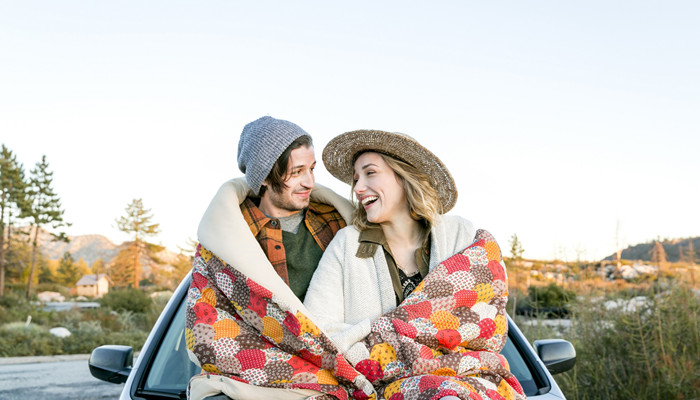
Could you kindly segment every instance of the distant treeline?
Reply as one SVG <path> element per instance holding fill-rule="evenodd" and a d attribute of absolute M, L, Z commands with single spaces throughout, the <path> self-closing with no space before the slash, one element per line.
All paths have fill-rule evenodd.
<path fill-rule="evenodd" d="M 661 245 L 665 253 L 665 260 L 668 262 L 679 262 L 696 263 L 700 262 L 700 236 L 695 238 L 677 239 L 666 239 L 658 241 Z M 621 254 L 621 258 L 627 260 L 654 261 L 654 251 L 657 241 L 653 241 L 645 243 L 639 244 L 624 249 Z M 604 260 L 613 260 L 617 257 L 613 254 Z"/>

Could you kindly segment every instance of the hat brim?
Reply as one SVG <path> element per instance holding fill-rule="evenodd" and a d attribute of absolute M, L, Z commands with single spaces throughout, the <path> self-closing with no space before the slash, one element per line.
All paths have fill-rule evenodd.
<path fill-rule="evenodd" d="M 395 157 L 408 163 L 425 173 L 429 177 L 430 183 L 437 191 L 440 199 L 443 214 L 454 207 L 457 199 L 457 191 L 455 183 L 448 169 L 435 155 L 409 136 L 404 134 L 374 130 L 357 130 L 342 134 L 332 139 L 323 150 L 322 159 L 327 170 L 336 178 L 352 186 L 354 171 L 354 163 L 356 155 L 363 152 L 373 151 Z"/>

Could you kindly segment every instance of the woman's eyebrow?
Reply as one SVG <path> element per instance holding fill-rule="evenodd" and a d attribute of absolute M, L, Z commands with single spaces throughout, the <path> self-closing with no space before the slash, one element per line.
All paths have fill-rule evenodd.
<path fill-rule="evenodd" d="M 375 164 L 370 162 L 366 164 L 359 169 L 364 170 L 372 166 L 377 167 L 379 167 Z M 354 172 L 354 176 L 355 175 L 359 172 L 352 171 Z"/>
<path fill-rule="evenodd" d="M 363 170 L 371 166 L 375 166 L 376 167 L 377 165 L 373 163 L 368 163 L 361 167 L 362 171 Z"/>

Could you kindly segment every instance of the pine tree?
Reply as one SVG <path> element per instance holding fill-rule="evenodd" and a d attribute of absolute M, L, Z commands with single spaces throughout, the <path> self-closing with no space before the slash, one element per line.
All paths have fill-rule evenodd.
<path fill-rule="evenodd" d="M 91 273 L 95 275 L 103 274 L 106 272 L 106 268 L 104 260 L 100 257 L 99 256 L 92 264 L 90 268 Z"/>
<path fill-rule="evenodd" d="M 688 263 L 691 265 L 695 265 L 695 252 L 692 238 L 688 240 L 688 245 L 687 249 L 688 259 Z"/>
<path fill-rule="evenodd" d="M 522 247 L 522 243 L 518 240 L 517 234 L 513 234 L 510 240 L 511 250 L 511 256 L 513 260 L 517 263 L 522 260 L 522 256 L 524 252 L 524 248 Z"/>
<path fill-rule="evenodd" d="M 657 240 L 654 245 L 654 246 L 650 252 L 652 261 L 660 268 L 666 261 L 666 253 L 663 246 L 661 242 Z"/>
<path fill-rule="evenodd" d="M 192 269 L 193 259 L 194 257 L 182 253 L 177 255 L 175 261 L 171 263 L 172 269 L 163 274 L 168 280 L 167 284 L 173 287 L 177 285 L 190 271 Z"/>
<path fill-rule="evenodd" d="M 57 283 L 57 278 L 50 266 L 49 263 L 39 263 L 39 272 L 38 281 L 42 283 Z"/>
<path fill-rule="evenodd" d="M 657 240 L 654 245 L 650 252 L 652 261 L 656 264 L 657 268 L 657 281 L 661 282 L 662 273 L 662 269 L 666 262 L 666 253 L 664 248 L 661 242 Z"/>
<path fill-rule="evenodd" d="M 31 222 L 32 231 L 32 251 L 30 271 L 27 286 L 27 298 L 31 297 L 31 287 L 33 280 L 36 263 L 39 230 L 45 228 L 56 230 L 71 225 L 63 220 L 64 211 L 61 207 L 61 203 L 59 198 L 52 188 L 53 172 L 49 170 L 49 166 L 46 160 L 46 156 L 42 156 L 42 160 L 36 163 L 35 168 L 30 171 L 31 175 L 27 192 L 29 207 L 25 210 L 21 216 L 29 218 Z M 69 240 L 64 231 L 50 232 L 53 240 L 58 241 L 58 240 L 68 242 Z"/>
<path fill-rule="evenodd" d="M 15 215 L 19 214 L 18 210 L 26 208 L 24 170 L 22 164 L 17 162 L 15 154 L 3 144 L 0 150 L 0 296 L 4 296 L 6 264 L 6 256 L 11 244 L 11 229 L 13 210 Z M 7 239 L 4 238 L 7 233 Z"/>
<path fill-rule="evenodd" d="M 110 279 L 115 288 L 124 288 L 133 286 L 135 278 L 134 275 L 134 260 L 137 255 L 135 255 L 136 247 L 134 246 L 124 246 L 122 249 L 112 261 L 109 266 L 108 270 Z"/>
<path fill-rule="evenodd" d="M 27 274 L 23 274 L 26 269 L 28 262 L 31 258 L 31 245 L 24 240 L 19 240 L 12 238 L 13 243 L 6 254 L 6 282 L 15 282 L 26 281 Z M 43 256 L 40 253 L 37 257 L 37 265 L 41 264 Z"/>
<path fill-rule="evenodd" d="M 150 209 L 145 209 L 143 204 L 142 199 L 134 199 L 125 209 L 126 215 L 121 217 L 116 220 L 117 225 L 120 230 L 132 236 L 133 241 L 127 244 L 130 249 L 130 253 L 133 258 L 130 267 L 133 271 L 133 287 L 138 288 L 140 280 L 141 260 L 141 256 L 148 256 L 149 259 L 153 259 L 153 254 L 158 251 L 162 250 L 162 247 L 146 242 L 145 238 L 155 236 L 160 232 L 159 228 L 159 224 L 152 222 L 153 216 Z"/>
<path fill-rule="evenodd" d="M 514 267 L 514 271 L 513 278 L 510 284 L 515 285 L 519 285 L 520 283 L 518 276 L 519 269 L 522 258 L 522 254 L 524 253 L 524 249 L 516 234 L 512 234 L 510 241 L 511 249 L 510 249 L 512 260 Z M 517 305 L 517 301 L 514 296 L 513 307 L 513 315 L 515 315 Z M 529 286 L 529 279 L 525 282 L 525 286 Z"/>
<path fill-rule="evenodd" d="M 99 257 L 94 261 L 90 267 L 90 273 L 94 275 L 98 283 L 95 288 L 95 297 L 99 296 L 99 280 L 101 274 L 106 274 L 107 272 L 105 263 L 101 257 Z"/>
<path fill-rule="evenodd" d="M 59 263 L 59 266 L 57 270 L 57 274 L 59 279 L 61 283 L 67 286 L 72 286 L 76 284 L 79 278 L 79 269 L 74 260 L 70 252 L 65 252 Z"/>
<path fill-rule="evenodd" d="M 91 274 L 91 270 L 90 267 L 86 261 L 81 257 L 75 263 L 76 268 L 78 273 L 78 278 L 82 277 L 82 276 Z"/>

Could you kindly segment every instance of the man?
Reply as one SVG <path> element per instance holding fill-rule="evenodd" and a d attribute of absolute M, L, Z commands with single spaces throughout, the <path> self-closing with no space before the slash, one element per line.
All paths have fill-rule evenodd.
<path fill-rule="evenodd" d="M 312 276 L 324 251 L 338 230 L 346 225 L 342 217 L 333 206 L 311 201 L 311 192 L 315 185 L 314 171 L 316 163 L 311 136 L 295 123 L 266 116 L 245 125 L 238 146 L 238 164 L 252 192 L 258 196 L 248 196 L 240 207 L 247 224 L 277 273 L 302 302 Z"/>
<path fill-rule="evenodd" d="M 199 241 L 203 248 L 275 295 L 275 299 L 309 316 L 302 302 L 312 276 L 324 251 L 337 232 L 346 225 L 352 213 L 352 206 L 348 200 L 315 183 L 314 170 L 316 163 L 311 136 L 296 124 L 266 116 L 247 124 L 242 131 L 238 146 L 238 165 L 246 179 L 237 178 L 224 183 L 210 204 L 201 221 L 198 230 Z M 246 384 L 219 374 L 211 375 L 204 372 L 216 372 L 214 365 L 232 355 L 224 344 L 225 340 L 216 341 L 216 350 L 201 350 L 218 336 L 210 336 L 213 325 L 208 326 L 197 319 L 196 308 L 212 305 L 222 319 L 237 313 L 231 302 L 247 302 L 247 298 L 239 298 L 241 281 L 232 282 L 228 277 L 209 270 L 196 262 L 188 305 L 186 325 L 196 344 L 188 348 L 191 359 L 203 368 L 203 373 L 192 378 L 188 391 L 191 399 L 258 398 L 296 399 L 318 394 L 315 390 L 269 388 Z M 223 326 L 234 323 L 218 319 L 210 322 Z M 223 329 L 219 334 L 224 335 L 236 331 Z"/>

